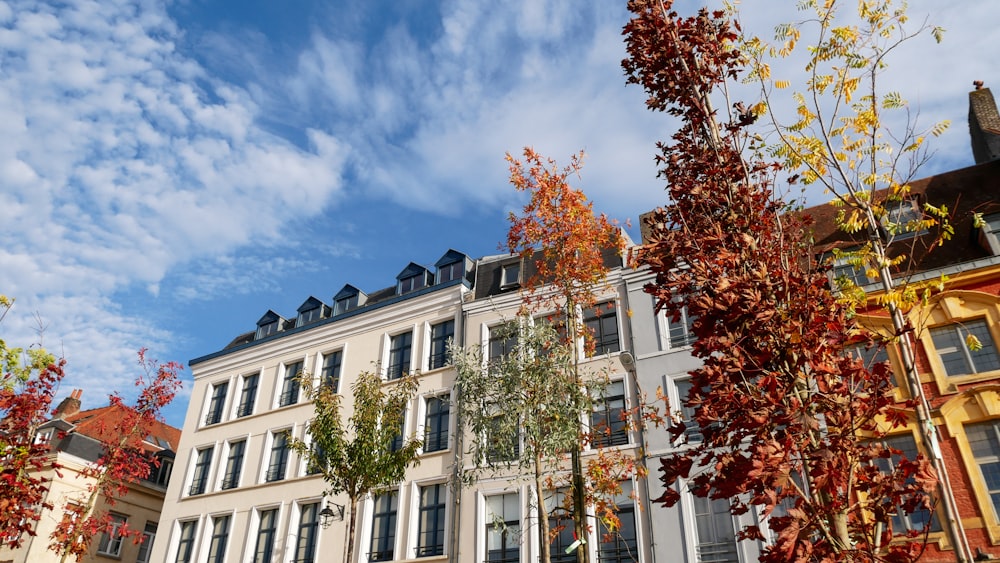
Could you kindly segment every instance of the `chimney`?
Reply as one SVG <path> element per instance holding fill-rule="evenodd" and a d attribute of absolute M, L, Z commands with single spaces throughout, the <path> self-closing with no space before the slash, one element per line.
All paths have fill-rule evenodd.
<path fill-rule="evenodd" d="M 82 389 L 74 389 L 69 397 L 65 398 L 57 407 L 54 414 L 54 418 L 64 419 L 77 413 L 81 410 L 81 403 Z"/>
<path fill-rule="evenodd" d="M 973 154 L 976 164 L 980 164 L 1000 159 L 1000 117 L 995 100 L 989 88 L 984 88 L 982 81 L 974 81 L 975 89 L 969 93 L 969 127 Z"/>

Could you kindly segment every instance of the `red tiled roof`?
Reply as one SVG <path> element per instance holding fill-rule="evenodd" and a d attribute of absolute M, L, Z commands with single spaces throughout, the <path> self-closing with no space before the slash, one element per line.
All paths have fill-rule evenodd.
<path fill-rule="evenodd" d="M 64 417 L 65 421 L 75 425 L 74 432 L 96 439 L 100 439 L 102 429 L 112 429 L 123 413 L 123 407 L 111 405 L 83 411 Z M 181 433 L 179 429 L 161 422 L 156 422 L 152 434 L 152 443 L 147 438 L 148 449 L 152 451 L 163 449 L 160 442 L 168 444 L 170 450 L 177 451 Z"/>

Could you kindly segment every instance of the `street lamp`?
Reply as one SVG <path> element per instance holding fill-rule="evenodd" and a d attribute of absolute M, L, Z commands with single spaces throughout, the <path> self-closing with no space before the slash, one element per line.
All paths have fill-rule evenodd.
<path fill-rule="evenodd" d="M 334 503 L 329 503 L 319 512 L 320 521 L 320 525 L 325 529 L 329 528 L 334 521 L 340 521 L 344 519 L 344 514 L 345 506 Z"/>

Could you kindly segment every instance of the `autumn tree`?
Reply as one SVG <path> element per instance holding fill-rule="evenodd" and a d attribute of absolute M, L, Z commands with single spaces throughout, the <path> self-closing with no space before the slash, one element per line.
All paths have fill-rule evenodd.
<path fill-rule="evenodd" d="M 342 397 L 332 386 L 325 384 L 313 386 L 311 377 L 302 375 L 303 385 L 307 388 L 315 409 L 315 415 L 307 427 L 309 441 L 292 438 L 291 447 L 305 457 L 311 470 L 320 473 L 327 485 L 326 495 L 346 494 L 348 498 L 345 561 L 353 561 L 356 517 L 359 502 L 369 494 L 379 494 L 402 480 L 407 468 L 419 464 L 417 453 L 423 441 L 417 438 L 405 439 L 401 434 L 403 426 L 403 413 L 417 390 L 416 377 L 406 376 L 387 385 L 374 372 L 362 372 L 352 386 L 352 414 L 344 421 Z"/>
<path fill-rule="evenodd" d="M 546 502 L 547 492 L 554 490 L 558 474 L 563 471 L 565 458 L 579 443 L 579 409 L 589 401 L 586 391 L 577 381 L 573 363 L 573 352 L 550 323 L 534 323 L 525 315 L 498 328 L 497 337 L 511 343 L 502 357 L 488 362 L 480 345 L 463 348 L 451 346 L 450 355 L 458 373 L 456 387 L 461 391 L 458 402 L 460 430 L 469 442 L 467 464 L 475 468 L 466 475 L 474 480 L 481 475 L 503 475 L 513 468 L 530 475 L 535 494 L 535 509 L 542 563 L 550 561 L 549 507 Z"/>
<path fill-rule="evenodd" d="M 92 539 L 102 533 L 119 535 L 124 538 L 133 537 L 140 541 L 142 530 L 129 530 L 126 526 L 116 527 L 110 512 L 101 505 L 101 500 L 109 509 L 129 493 L 130 487 L 149 476 L 151 470 L 158 466 L 159 461 L 143 445 L 143 440 L 154 432 L 157 425 L 162 423 L 162 409 L 171 402 L 181 384 L 178 375 L 181 366 L 173 362 L 162 364 L 147 358 L 144 350 L 139 350 L 138 361 L 141 372 L 134 382 L 139 391 L 133 403 L 129 404 L 116 392 L 109 397 L 111 407 L 117 411 L 113 425 L 99 429 L 98 437 L 103 449 L 101 457 L 80 472 L 79 477 L 87 480 L 87 490 L 82 496 L 69 499 L 63 508 L 64 516 L 52 534 L 49 549 L 61 555 L 62 563 L 72 558 L 79 562 L 89 550 Z"/>
<path fill-rule="evenodd" d="M 51 472 L 57 469 L 49 450 L 49 444 L 36 440 L 36 432 L 39 426 L 48 420 L 54 393 L 63 376 L 64 361 L 56 359 L 40 347 L 21 348 L 9 346 L 0 338 L 0 367 L 3 379 L 0 385 L 0 543 L 11 548 L 19 548 L 26 536 L 35 536 L 35 527 L 43 512 L 54 508 L 44 500 L 49 487 Z M 0 294 L 0 323 L 12 307 L 14 300 Z"/>
<path fill-rule="evenodd" d="M 775 178 L 782 166 L 772 161 L 751 127 L 767 108 L 726 99 L 729 83 L 747 70 L 750 60 L 739 49 L 739 29 L 724 11 L 701 10 L 689 18 L 677 14 L 669 0 L 632 0 L 628 5 L 634 16 L 624 29 L 629 57 L 623 63 L 629 81 L 646 89 L 649 109 L 668 113 L 681 121 L 670 143 L 659 143 L 660 176 L 665 179 L 670 203 L 651 214 L 648 240 L 636 257 L 657 275 L 649 288 L 659 307 L 677 319 L 684 309 L 693 322 L 693 352 L 704 364 L 691 373 L 691 389 L 683 404 L 693 410 L 701 441 L 686 441 L 683 421 L 673 425 L 674 438 L 688 446 L 662 458 L 661 473 L 667 491 L 659 501 L 671 506 L 680 500 L 679 481 L 697 496 L 728 500 L 733 515 L 754 511 L 767 520 L 774 537 L 761 556 L 761 561 L 904 561 L 917 559 L 923 549 L 920 541 L 894 541 L 890 515 L 900 507 L 908 513 L 927 508 L 937 480 L 926 459 L 903 460 L 890 471 L 879 471 L 877 461 L 898 453 L 862 438 L 879 438 L 886 428 L 903 422 L 907 414 L 893 408 L 888 368 L 883 363 L 870 369 L 843 352 L 847 342 L 871 337 L 855 321 L 851 305 L 832 294 L 824 269 L 811 262 L 802 224 L 776 192 Z M 741 539 L 766 539 L 758 525 L 748 525 L 738 532 Z"/>
<path fill-rule="evenodd" d="M 523 150 L 523 161 L 507 154 L 511 174 L 510 181 L 516 190 L 531 194 L 520 215 L 511 213 L 506 247 L 511 253 L 520 255 L 535 271 L 523 284 L 525 310 L 542 309 L 555 312 L 549 316 L 566 327 L 563 336 L 570 347 L 574 380 L 579 387 L 585 385 L 580 373 L 581 349 L 576 343 L 583 339 L 586 348 L 592 349 L 588 329 L 579 317 L 583 310 L 593 308 L 597 303 L 597 293 L 606 283 L 607 267 L 604 258 L 605 252 L 622 253 L 623 241 L 620 231 L 605 215 L 595 215 L 592 202 L 588 201 L 584 193 L 572 187 L 568 181 L 569 175 L 578 174 L 582 166 L 583 153 L 573 156 L 569 165 L 560 169 L 552 159 L 546 159 L 529 147 Z M 586 524 L 587 482 L 581 456 L 582 447 L 587 439 L 580 425 L 580 439 L 570 452 L 572 504 L 576 537 L 589 544 L 589 530 Z M 589 550 L 577 549 L 578 563 L 589 561 Z M 578 414 L 574 418 L 579 425 L 587 406 L 579 404 L 574 406 Z"/>

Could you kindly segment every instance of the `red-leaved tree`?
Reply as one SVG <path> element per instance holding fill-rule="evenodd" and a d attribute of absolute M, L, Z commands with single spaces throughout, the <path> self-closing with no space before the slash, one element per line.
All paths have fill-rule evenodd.
<path fill-rule="evenodd" d="M 649 237 L 636 259 L 656 273 L 656 281 L 648 287 L 660 307 L 677 320 L 686 306 L 697 339 L 692 350 L 704 365 L 691 372 L 691 391 L 683 403 L 692 409 L 702 437 L 662 459 L 662 479 L 668 490 L 659 501 L 674 506 L 684 487 L 697 496 L 728 500 L 732 514 L 754 513 L 767 519 L 772 532 L 761 561 L 910 561 L 920 556 L 922 541 L 893 541 L 891 516 L 900 506 L 906 513 L 928 507 L 936 475 L 924 459 L 899 462 L 892 471 L 880 471 L 876 462 L 897 453 L 870 441 L 907 416 L 893 408 L 888 369 L 883 363 L 870 370 L 844 353 L 846 343 L 867 336 L 832 293 L 825 272 L 810 261 L 802 226 L 775 194 L 773 180 L 779 166 L 768 161 L 747 128 L 757 116 L 741 104 L 718 110 L 712 102 L 744 70 L 735 28 L 724 12 L 701 10 L 691 18 L 677 15 L 670 0 L 631 0 L 628 8 L 635 14 L 625 29 L 629 57 L 623 63 L 629 82 L 641 85 L 648 94 L 648 108 L 675 116 L 682 123 L 670 142 L 659 144 L 660 174 L 666 181 L 670 204 L 655 211 L 649 223 Z M 765 540 L 765 533 L 755 524 L 742 528 L 739 538 Z M 671 428 L 676 440 L 685 442 L 684 423 Z"/>
<path fill-rule="evenodd" d="M 0 544 L 15 549 L 21 545 L 26 536 L 32 536 L 43 511 L 52 509 L 52 505 L 44 501 L 53 471 L 59 470 L 50 455 L 48 442 L 36 440 L 36 429 L 48 419 L 54 392 L 63 376 L 64 361 L 56 359 L 38 346 L 28 348 L 10 347 L 0 338 L 0 457 Z M 0 293 L 0 323 L 13 306 L 15 300 Z"/>
<path fill-rule="evenodd" d="M 142 371 L 134 385 L 140 390 L 134 403 L 128 405 L 118 393 L 110 395 L 110 405 L 117 411 L 114 424 L 98 429 L 98 437 L 104 448 L 102 456 L 82 471 L 80 477 L 88 480 L 87 491 L 81 498 L 70 499 L 64 508 L 64 516 L 51 536 L 50 549 L 60 554 L 62 563 L 72 557 L 79 561 L 89 550 L 91 540 L 102 532 L 140 539 L 142 530 L 130 530 L 123 526 L 115 528 L 110 511 L 99 506 L 102 500 L 107 507 L 112 507 L 129 492 L 129 487 L 147 477 L 159 462 L 143 444 L 143 439 L 151 434 L 162 421 L 161 410 L 171 402 L 181 384 L 177 374 L 182 367 L 174 362 L 163 364 L 146 358 L 144 350 L 140 350 L 138 363 Z"/>

